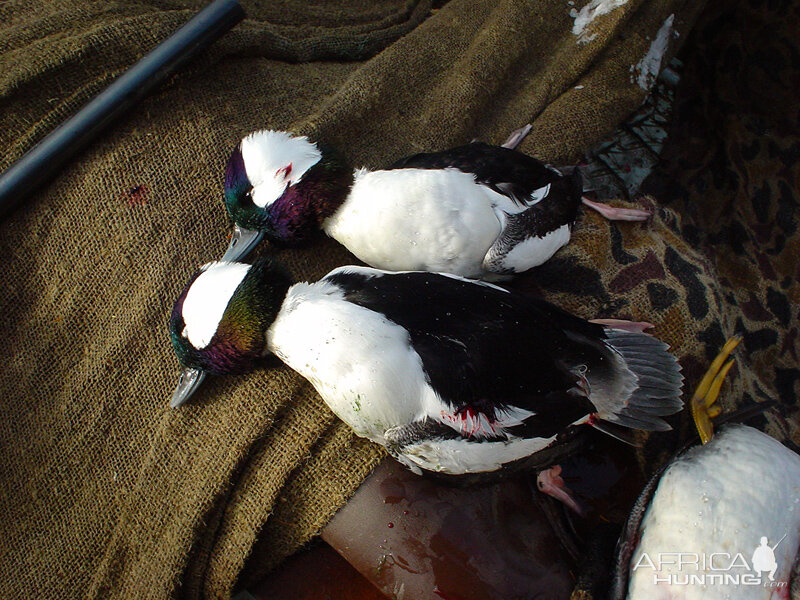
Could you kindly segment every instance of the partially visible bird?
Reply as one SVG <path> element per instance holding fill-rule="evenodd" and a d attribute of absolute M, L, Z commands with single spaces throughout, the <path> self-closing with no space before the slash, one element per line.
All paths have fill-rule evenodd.
<path fill-rule="evenodd" d="M 628 428 L 663 431 L 670 427 L 661 417 L 681 410 L 681 369 L 663 342 L 640 332 L 626 322 L 614 321 L 612 326 L 588 322 L 547 303 L 490 284 L 450 275 L 422 272 L 389 273 L 365 267 L 343 267 L 334 270 L 316 283 L 293 283 L 287 273 L 269 258 L 250 265 L 224 262 L 207 264 L 194 276 L 176 302 L 170 322 L 171 341 L 185 370 L 171 405 L 181 405 L 207 374 L 243 373 L 256 367 L 259 358 L 272 353 L 311 382 L 331 410 L 359 434 L 384 446 L 396 458 L 415 471 L 426 470 L 454 475 L 494 471 L 530 458 L 558 443 L 560 434 L 585 423 L 606 431 Z"/>
<path fill-rule="evenodd" d="M 721 414 L 715 402 L 732 361 L 724 363 L 741 338 L 733 338 L 727 342 L 699 385 L 692 400 L 693 415 L 702 443 L 683 450 L 654 476 L 635 504 L 619 542 L 614 587 L 610 597 L 614 599 L 748 600 L 789 599 L 790 573 L 799 556 L 800 538 L 800 456 L 763 432 L 745 425 L 728 424 L 715 434 L 710 418 Z M 728 421 L 738 415 L 725 415 Z"/>
<path fill-rule="evenodd" d="M 749 426 L 733 424 L 724 427 L 706 445 L 694 446 L 672 462 L 638 502 L 623 541 L 624 559 L 618 567 L 616 598 L 657 600 L 663 598 L 690 600 L 789 598 L 789 579 L 800 546 L 800 457 L 773 438 Z M 758 573 L 753 556 L 765 536 L 775 560 L 768 572 Z"/>
<path fill-rule="evenodd" d="M 277 244 L 299 244 L 320 228 L 370 266 L 394 271 L 417 270 L 451 273 L 471 278 L 502 279 L 542 264 L 568 241 L 582 201 L 611 219 L 646 220 L 651 214 L 642 210 L 614 208 L 582 198 L 583 181 L 578 168 L 566 174 L 514 149 L 530 130 L 530 125 L 513 133 L 502 147 L 476 142 L 439 152 L 418 154 L 402 159 L 383 170 L 359 169 L 353 172 L 332 148 L 286 132 L 266 130 L 249 135 L 233 150 L 225 169 L 225 203 L 235 227 L 224 261 L 240 260 L 263 236 Z"/>

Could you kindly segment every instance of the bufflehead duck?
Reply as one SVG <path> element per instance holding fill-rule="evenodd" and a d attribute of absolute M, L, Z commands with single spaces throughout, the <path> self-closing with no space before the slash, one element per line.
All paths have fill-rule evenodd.
<path fill-rule="evenodd" d="M 471 278 L 504 279 L 542 264 L 569 241 L 581 201 L 611 219 L 646 220 L 651 214 L 643 210 L 614 208 L 583 198 L 583 183 L 578 168 L 566 174 L 514 149 L 531 127 L 514 132 L 502 147 L 476 142 L 439 152 L 417 154 L 400 160 L 385 169 L 373 171 L 364 168 L 353 171 L 333 149 L 309 139 L 282 131 L 263 130 L 247 135 L 233 151 L 225 167 L 225 204 L 236 227 L 223 261 L 241 260 L 264 235 L 275 244 L 295 245 L 303 243 L 319 228 L 348 248 L 357 258 L 374 267 L 393 271 L 416 270 L 451 273 Z"/>
<path fill-rule="evenodd" d="M 682 378 L 679 365 L 663 342 L 613 321 L 611 325 L 588 322 L 550 304 L 483 282 L 429 272 L 390 273 L 365 267 L 338 267 L 316 283 L 295 283 L 275 261 L 265 258 L 251 265 L 224 262 L 207 264 L 194 276 L 176 302 L 170 322 L 171 340 L 185 370 L 171 404 L 182 405 L 206 374 L 242 373 L 254 369 L 261 357 L 272 353 L 311 382 L 328 406 L 359 435 L 383 445 L 395 457 L 416 472 L 428 470 L 452 475 L 493 471 L 524 460 L 558 443 L 560 434 L 585 423 L 606 430 L 615 426 L 660 431 L 670 427 L 661 417 L 680 411 Z"/>

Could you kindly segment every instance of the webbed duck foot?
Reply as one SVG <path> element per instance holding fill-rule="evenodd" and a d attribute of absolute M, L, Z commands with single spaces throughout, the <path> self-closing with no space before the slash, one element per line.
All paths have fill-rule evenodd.
<path fill-rule="evenodd" d="M 585 197 L 582 197 L 582 203 L 586 206 L 594 210 L 607 219 L 613 221 L 623 221 L 638 222 L 645 221 L 651 218 L 652 214 L 650 211 L 638 209 L 613 207 L 606 204 L 593 201 Z"/>
<path fill-rule="evenodd" d="M 537 487 L 541 492 L 550 496 L 561 502 L 583 518 L 586 514 L 586 510 L 576 498 L 565 484 L 561 476 L 562 467 L 559 465 L 555 465 L 547 469 L 538 473 L 537 480 Z"/>
<path fill-rule="evenodd" d="M 648 322 L 641 322 L 618 319 L 593 319 L 589 322 L 596 324 L 603 325 L 612 328 L 626 331 L 634 333 L 644 333 L 646 329 L 650 329 L 654 328 L 654 325 Z"/>
<path fill-rule="evenodd" d="M 735 360 L 725 361 L 741 341 L 741 336 L 734 336 L 728 340 L 714 360 L 697 387 L 691 400 L 691 410 L 702 444 L 708 443 L 713 436 L 713 426 L 712 419 L 718 416 L 722 410 L 716 402 L 723 382 Z"/>
<path fill-rule="evenodd" d="M 532 127 L 529 123 L 523 127 L 512 132 L 506 140 L 501 146 L 502 147 L 510 149 L 516 149 L 519 145 L 531 131 Z"/>

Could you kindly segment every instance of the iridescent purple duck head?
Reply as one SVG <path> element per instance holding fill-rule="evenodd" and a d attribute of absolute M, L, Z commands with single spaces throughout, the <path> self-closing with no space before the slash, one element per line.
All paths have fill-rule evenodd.
<path fill-rule="evenodd" d="M 251 265 L 239 263 L 217 262 L 207 264 L 194 274 L 174 305 L 169 324 L 170 337 L 177 356 L 184 368 L 170 404 L 175 408 L 185 402 L 208 374 L 232 374 L 249 372 L 255 368 L 259 359 L 267 353 L 265 333 L 277 315 L 287 291 L 292 284 L 291 277 L 285 269 L 269 258 L 263 258 Z"/>
<path fill-rule="evenodd" d="M 234 223 L 234 233 L 222 261 L 233 261 L 241 259 L 264 237 L 279 245 L 298 245 L 307 240 L 311 234 L 320 228 L 322 221 L 334 213 L 346 198 L 353 180 L 352 169 L 332 150 L 319 145 L 302 136 L 295 136 L 283 131 L 262 130 L 248 135 L 232 152 L 226 165 L 224 189 L 226 207 Z"/>

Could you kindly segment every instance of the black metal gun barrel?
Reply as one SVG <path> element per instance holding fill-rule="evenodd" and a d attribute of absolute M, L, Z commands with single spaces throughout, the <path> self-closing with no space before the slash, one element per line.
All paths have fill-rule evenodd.
<path fill-rule="evenodd" d="M 8 215 L 31 192 L 51 179 L 75 154 L 81 150 L 101 131 L 198 52 L 212 43 L 246 16 L 237 0 L 215 0 L 123 74 L 70 118 L 55 129 L 3 173 L 0 177 L 0 220 Z"/>

